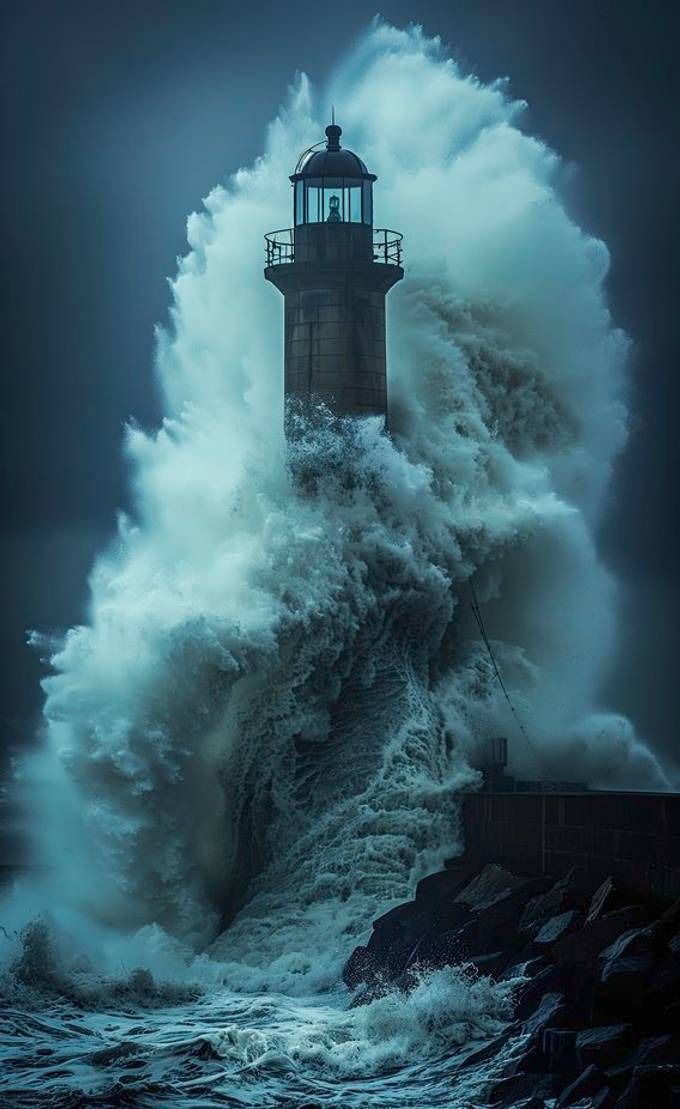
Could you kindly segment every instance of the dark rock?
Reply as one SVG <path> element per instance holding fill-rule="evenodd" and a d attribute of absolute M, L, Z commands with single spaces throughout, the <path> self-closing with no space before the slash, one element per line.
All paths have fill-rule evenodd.
<path fill-rule="evenodd" d="M 602 1072 L 596 1065 L 590 1065 L 568 1086 L 563 1090 L 557 1100 L 555 1109 L 567 1109 L 572 1106 L 587 1104 L 590 1109 L 602 1109 L 606 1106 L 612 1104 L 613 1098 L 612 1093 Z"/>
<path fill-rule="evenodd" d="M 546 1062 L 547 1067 L 551 1072 L 570 1073 L 576 1068 L 576 1056 L 575 1047 L 577 1035 L 577 1031 L 573 1029 L 557 1029 L 552 1027 L 544 1029 L 542 1036 L 541 1050 Z"/>
<path fill-rule="evenodd" d="M 616 1080 L 623 1078 L 629 1079 L 637 1066 L 659 1063 L 672 1063 L 680 1055 L 679 1044 L 674 1042 L 673 1037 L 669 1034 L 647 1037 L 628 1055 L 624 1059 L 613 1066 L 607 1068 L 607 1075 Z"/>
<path fill-rule="evenodd" d="M 426 876 L 417 883 L 415 894 L 415 904 L 419 907 L 432 906 L 444 893 L 448 892 L 450 877 L 449 873 L 445 871 L 441 871 Z"/>
<path fill-rule="evenodd" d="M 635 942 L 639 945 L 645 944 L 659 954 L 668 954 L 670 944 L 678 930 L 678 908 L 680 902 L 676 902 L 658 918 L 640 930 Z"/>
<path fill-rule="evenodd" d="M 574 931 L 582 925 L 584 918 L 583 913 L 577 910 L 569 910 L 547 920 L 534 937 L 534 944 L 544 947 L 550 947 L 560 939 Z"/>
<path fill-rule="evenodd" d="M 621 907 L 622 895 L 612 877 L 608 877 L 596 890 L 590 902 L 586 916 L 586 922 L 590 923 L 598 919 L 606 913 Z"/>
<path fill-rule="evenodd" d="M 544 923 L 552 917 L 574 908 L 584 909 L 585 905 L 585 897 L 579 886 L 580 871 L 574 866 L 565 877 L 556 882 L 544 892 L 532 898 L 527 904 L 520 920 L 519 929 L 522 934 L 528 937 L 533 937 L 540 929 Z"/>
<path fill-rule="evenodd" d="M 478 912 L 486 911 L 497 902 L 522 889 L 526 890 L 530 885 L 536 881 L 543 883 L 543 879 L 529 879 L 517 876 L 503 867 L 496 864 L 487 864 L 471 881 L 464 885 L 455 898 L 456 901 L 468 906 L 472 912 Z"/>
<path fill-rule="evenodd" d="M 562 993 L 546 993 L 542 998 L 537 1008 L 523 1021 L 523 1032 L 530 1034 L 542 1034 L 543 1030 L 549 1027 L 563 1027 L 568 1024 L 573 1011 L 566 1003 Z"/>
<path fill-rule="evenodd" d="M 462 863 L 458 861 L 456 865 L 446 866 L 446 869 L 425 877 L 417 884 L 415 898 L 415 902 L 418 907 L 433 906 L 443 897 L 453 900 L 460 891 L 480 869 L 478 864 Z"/>
<path fill-rule="evenodd" d="M 509 1033 L 503 1033 L 482 1046 L 471 1050 L 457 1068 L 458 1071 L 478 1067 L 480 1063 L 496 1057 L 501 1049 L 508 1041 L 509 1037 Z"/>
<path fill-rule="evenodd" d="M 600 977 L 601 986 L 598 992 L 599 999 L 609 1003 L 622 1004 L 628 1011 L 639 1008 L 644 996 L 648 990 L 653 977 L 655 966 L 653 956 L 645 952 L 629 955 L 624 954 L 605 960 Z"/>
<path fill-rule="evenodd" d="M 663 1017 L 664 1019 L 664 1026 L 673 1029 L 673 1030 L 680 1029 L 680 1000 L 676 1000 L 676 1001 L 667 1006 L 664 1007 Z"/>
<path fill-rule="evenodd" d="M 680 1065 L 660 1064 L 636 1067 L 631 1078 L 620 1099 L 616 1102 L 615 1109 L 676 1109 L 680 1104 Z"/>
<path fill-rule="evenodd" d="M 658 924 L 659 928 L 664 934 L 666 940 L 668 940 L 673 936 L 679 934 L 680 924 L 680 897 L 667 908 L 659 919 Z"/>
<path fill-rule="evenodd" d="M 559 971 L 553 965 L 547 965 L 526 983 L 520 986 L 515 996 L 515 1015 L 520 1020 L 526 1019 L 536 1008 L 545 994 L 561 992 L 562 979 Z"/>
<path fill-rule="evenodd" d="M 668 946 L 672 954 L 677 957 L 680 957 L 680 932 L 677 932 L 669 941 Z"/>
<path fill-rule="evenodd" d="M 436 930 L 447 931 L 460 926 L 471 916 L 469 906 L 455 900 L 458 894 L 480 871 L 479 864 L 458 864 L 455 868 L 451 868 L 423 878 L 416 887 L 416 899 L 412 903 L 415 915 L 425 913 L 428 927 Z"/>
<path fill-rule="evenodd" d="M 628 1024 L 619 1024 L 593 1028 L 581 1031 L 576 1038 L 576 1053 L 580 1067 L 584 1069 L 591 1064 L 596 1064 L 603 1070 L 621 1060 L 633 1047 L 632 1025 Z"/>
<path fill-rule="evenodd" d="M 367 947 L 376 970 L 388 979 L 395 979 L 413 959 L 414 953 L 429 928 L 427 915 L 416 911 L 413 903 L 407 903 L 392 910 L 376 920 Z"/>
<path fill-rule="evenodd" d="M 625 932 L 648 922 L 650 916 L 643 906 L 628 906 L 605 915 L 597 920 L 586 924 L 576 933 L 567 934 L 554 944 L 550 953 L 558 966 L 567 971 L 580 972 L 591 963 L 595 968 L 597 958 L 602 950 Z"/>
<path fill-rule="evenodd" d="M 432 906 L 429 917 L 430 926 L 436 931 L 449 931 L 462 927 L 471 917 L 470 909 L 465 905 L 456 901 L 453 897 L 444 894 L 436 904 Z"/>
<path fill-rule="evenodd" d="M 374 977 L 378 969 L 376 961 L 372 953 L 364 946 L 358 946 L 352 953 L 346 963 L 342 973 L 343 980 L 350 989 L 354 989 L 361 984 L 368 982 Z"/>
<path fill-rule="evenodd" d="M 482 975 L 500 978 L 501 974 L 506 968 L 508 963 L 509 955 L 508 951 L 498 951 L 485 954 L 471 956 L 470 960 Z"/>
<path fill-rule="evenodd" d="M 589 1109 L 613 1109 L 616 1099 L 616 1093 L 608 1087 L 603 1087 L 599 1092 L 591 1097 L 589 1105 Z"/>
<path fill-rule="evenodd" d="M 671 955 L 660 962 L 651 981 L 647 1000 L 650 1007 L 657 1010 L 675 1001 L 680 995 L 680 959 Z"/>
<path fill-rule="evenodd" d="M 373 923 L 373 932 L 386 933 L 403 928 L 410 925 L 419 916 L 420 912 L 414 901 L 410 901 L 396 906 L 379 917 Z"/>
<path fill-rule="evenodd" d="M 573 1007 L 566 1003 L 564 997 L 559 993 L 545 994 L 539 1005 L 523 1022 L 521 1028 L 526 1037 L 523 1049 L 521 1067 L 532 1072 L 544 1072 L 549 1069 L 549 1062 L 543 1050 L 544 1044 L 544 1033 L 549 1030 L 553 1033 L 562 1029 L 573 1029 L 578 1019 Z"/>
<path fill-rule="evenodd" d="M 600 952 L 600 958 L 606 961 L 614 960 L 622 956 L 630 956 L 643 954 L 654 956 L 654 938 L 649 928 L 634 928 L 626 931 Z"/>
<path fill-rule="evenodd" d="M 513 963 L 507 969 L 503 976 L 504 979 L 520 978 L 533 979 L 540 973 L 553 965 L 544 955 L 538 955 L 532 958 Z"/>
<path fill-rule="evenodd" d="M 545 1100 L 554 1097 L 560 1086 L 560 1081 L 556 1075 L 528 1072 L 522 1072 L 500 1080 L 494 1084 L 489 1094 L 489 1100 L 495 1109 L 513 1109 L 520 1104 L 524 1105 L 527 1100 L 531 1098 L 534 1105 L 543 1106 Z"/>
<path fill-rule="evenodd" d="M 495 898 L 492 904 L 480 911 L 473 912 L 469 920 L 461 929 L 459 934 L 462 947 L 471 958 L 474 954 L 486 954 L 502 948 L 508 953 L 508 961 L 522 945 L 522 939 L 516 927 L 526 901 L 526 891 L 523 887 Z"/>
<path fill-rule="evenodd" d="M 458 929 L 446 932 L 428 932 L 422 935 L 413 947 L 404 964 L 404 971 L 416 965 L 432 969 L 455 964 L 464 960 L 465 956 L 459 937 Z"/>

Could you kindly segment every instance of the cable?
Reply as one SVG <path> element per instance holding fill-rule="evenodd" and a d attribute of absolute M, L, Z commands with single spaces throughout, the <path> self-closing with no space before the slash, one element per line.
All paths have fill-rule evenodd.
<path fill-rule="evenodd" d="M 473 582 L 471 577 L 468 582 L 472 599 L 471 608 L 477 623 L 498 681 L 512 714 L 538 765 L 541 766 L 541 760 L 536 749 L 532 743 L 524 726 L 516 711 L 504 682 L 498 666 L 489 640 L 484 625 Z"/>

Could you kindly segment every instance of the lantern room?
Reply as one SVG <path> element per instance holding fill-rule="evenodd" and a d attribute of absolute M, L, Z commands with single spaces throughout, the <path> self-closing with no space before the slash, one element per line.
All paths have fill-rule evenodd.
<path fill-rule="evenodd" d="M 311 148 L 302 155 L 291 178 L 294 188 L 294 223 L 296 227 L 307 224 L 330 223 L 351 223 L 371 226 L 373 219 L 372 186 L 377 177 L 370 173 L 365 164 L 355 153 L 340 146 L 341 127 L 332 122 L 325 130 L 327 141 L 324 150 Z"/>
<path fill-rule="evenodd" d="M 296 434 L 298 411 L 317 411 L 320 403 L 341 416 L 387 416 L 387 388 L 385 302 L 387 291 L 403 277 L 400 233 L 373 227 L 373 184 L 376 178 L 356 154 L 340 147 L 341 128 L 333 121 L 326 129 L 326 143 L 319 143 L 304 152 L 290 178 L 294 193 L 294 226 L 265 234 L 266 258 L 265 277 L 284 295 L 284 391 L 288 410 L 294 414 L 286 425 L 288 434 Z M 298 407 L 287 405 L 295 398 Z"/>

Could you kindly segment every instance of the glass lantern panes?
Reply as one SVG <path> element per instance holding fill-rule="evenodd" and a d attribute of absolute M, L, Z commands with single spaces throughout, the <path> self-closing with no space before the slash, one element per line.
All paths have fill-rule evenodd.
<path fill-rule="evenodd" d="M 326 222 L 346 222 L 372 224 L 372 182 L 338 178 L 306 178 L 295 182 L 295 224 Z"/>

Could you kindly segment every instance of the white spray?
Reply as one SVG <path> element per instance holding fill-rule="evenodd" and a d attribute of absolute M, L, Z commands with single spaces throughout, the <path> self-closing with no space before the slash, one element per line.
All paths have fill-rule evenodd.
<path fill-rule="evenodd" d="M 504 84 L 483 85 L 447 60 L 437 40 L 376 23 L 319 98 L 301 76 L 269 132 L 264 156 L 213 191 L 188 224 L 189 250 L 172 285 L 171 325 L 158 336 L 157 372 L 167 415 L 159 433 L 129 427 L 126 447 L 134 471 L 135 519 L 121 519 L 118 540 L 92 571 L 90 620 L 52 648 L 44 751 L 23 766 L 42 858 L 57 869 L 51 898 L 115 930 L 161 928 L 196 947 L 218 935 L 222 910 L 242 912 L 210 952 L 234 983 L 298 992 L 329 985 L 365 924 L 458 843 L 456 789 L 475 778 L 466 760 L 475 743 L 497 733 L 510 735 L 515 769 L 528 774 L 578 774 L 594 784 L 658 787 L 664 775 L 624 718 L 602 710 L 597 694 L 615 635 L 615 584 L 599 562 L 592 538 L 613 460 L 626 441 L 625 337 L 612 326 L 603 293 L 608 251 L 573 224 L 554 191 L 560 168 L 556 155 L 518 129 L 523 104 L 509 101 Z M 405 234 L 406 280 L 389 295 L 388 350 L 392 439 L 372 420 L 341 426 L 328 418 L 287 454 L 282 435 L 282 325 L 280 296 L 262 280 L 262 234 L 285 223 L 291 203 L 288 175 L 300 151 L 322 133 L 331 102 L 339 106 L 345 138 L 377 174 L 376 221 Z M 471 619 L 467 582 L 473 574 L 489 635 L 534 749 L 516 729 Z"/>

